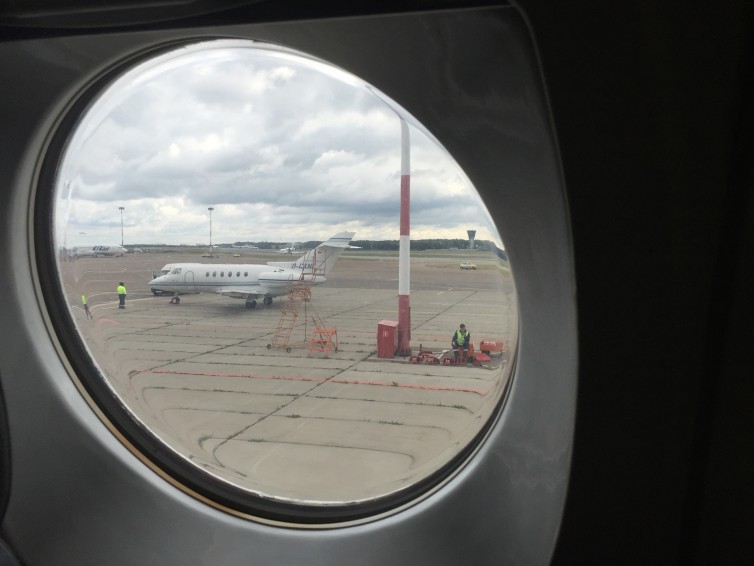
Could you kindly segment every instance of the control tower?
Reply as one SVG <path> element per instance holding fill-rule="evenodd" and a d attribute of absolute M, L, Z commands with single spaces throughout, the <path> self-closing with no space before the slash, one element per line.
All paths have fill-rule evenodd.
<path fill-rule="evenodd" d="M 469 249 L 473 250 L 474 248 L 475 250 L 475 240 L 476 230 L 467 230 L 467 232 L 469 240 Z"/>

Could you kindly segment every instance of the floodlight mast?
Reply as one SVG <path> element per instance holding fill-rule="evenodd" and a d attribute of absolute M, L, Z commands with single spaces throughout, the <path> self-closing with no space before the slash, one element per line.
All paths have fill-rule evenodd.
<path fill-rule="evenodd" d="M 125 245 L 124 244 L 124 240 L 123 219 L 123 214 L 124 208 L 123 206 L 119 206 L 120 213 L 121 227 L 121 246 Z"/>
<path fill-rule="evenodd" d="M 209 215 L 209 221 L 210 219 L 209 226 L 209 257 L 213 257 L 212 236 L 212 212 L 214 209 L 214 207 L 208 207 Z"/>

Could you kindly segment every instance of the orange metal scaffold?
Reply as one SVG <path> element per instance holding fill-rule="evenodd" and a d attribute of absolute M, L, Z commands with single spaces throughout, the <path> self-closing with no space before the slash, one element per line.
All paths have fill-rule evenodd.
<path fill-rule="evenodd" d="M 326 328 L 316 310 L 311 303 L 311 287 L 303 283 L 298 283 L 292 287 L 291 291 L 283 305 L 281 315 L 271 343 L 267 345 L 268 349 L 275 348 L 284 349 L 289 353 L 293 347 L 308 347 L 308 356 L 317 351 L 324 352 L 326 358 L 331 350 L 337 351 L 337 331 L 333 328 Z M 316 276 L 322 274 L 326 260 L 324 253 L 319 258 L 316 249 L 310 271 L 306 273 L 302 268 L 302 282 L 305 274 Z M 290 339 L 301 312 L 302 305 L 304 310 L 303 315 L 303 326 L 305 342 L 298 344 L 291 344 Z M 311 309 L 311 319 L 314 325 L 314 329 L 309 337 L 308 331 L 309 309 Z"/>
<path fill-rule="evenodd" d="M 290 338 L 299 316 L 302 305 L 304 306 L 304 324 L 306 324 L 307 306 L 311 300 L 311 287 L 299 284 L 293 287 L 285 302 L 283 303 L 281 315 L 273 337 L 272 343 L 267 345 L 267 349 L 276 348 L 284 349 L 288 352 L 291 352 Z"/>
<path fill-rule="evenodd" d="M 329 353 L 333 348 L 336 353 L 338 351 L 337 336 L 337 330 L 334 328 L 329 329 L 324 327 L 318 318 L 312 317 L 315 326 L 309 344 L 309 349 L 308 356 L 317 351 L 324 352 L 326 358 L 329 354 Z"/>

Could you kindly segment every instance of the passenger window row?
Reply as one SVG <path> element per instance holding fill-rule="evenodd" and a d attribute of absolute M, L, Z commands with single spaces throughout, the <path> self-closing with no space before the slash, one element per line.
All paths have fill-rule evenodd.
<path fill-rule="evenodd" d="M 220 277 L 224 277 L 226 272 L 222 271 L 220 273 Z M 228 273 L 228 277 L 232 277 L 234 272 L 230 271 Z M 240 277 L 242 272 L 238 271 L 240 272 L 236 272 L 236 277 Z M 216 272 L 212 272 L 212 277 L 217 277 L 217 272 L 215 271 Z M 205 276 L 208 277 L 210 276 L 210 272 L 206 272 Z M 244 277 L 248 277 L 248 272 L 244 272 Z"/>

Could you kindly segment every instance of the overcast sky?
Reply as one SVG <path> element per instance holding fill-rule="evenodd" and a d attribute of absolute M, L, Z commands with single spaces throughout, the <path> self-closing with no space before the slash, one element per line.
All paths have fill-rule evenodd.
<path fill-rule="evenodd" d="M 119 79 L 88 111 L 75 133 L 64 157 L 57 186 L 56 231 L 60 246 L 121 243 L 121 205 L 125 243 L 208 244 L 210 206 L 212 211 L 212 243 L 244 241 L 320 241 L 341 230 L 355 230 L 357 239 L 399 239 L 401 125 L 395 113 L 363 81 L 324 64 L 276 49 L 253 47 L 251 42 L 219 41 L 181 49 L 136 68 Z M 453 160 L 422 127 L 396 105 L 409 122 L 411 162 L 411 238 L 466 238 L 466 229 L 477 229 L 477 238 L 501 242 L 498 233 L 472 185 Z"/>

